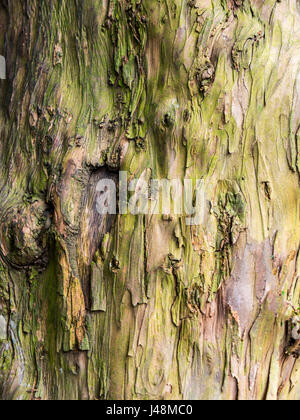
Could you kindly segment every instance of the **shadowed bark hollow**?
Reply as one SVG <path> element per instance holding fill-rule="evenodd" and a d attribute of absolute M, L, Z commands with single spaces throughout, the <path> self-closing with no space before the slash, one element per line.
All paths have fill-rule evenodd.
<path fill-rule="evenodd" d="M 300 1 L 287 0 L 1 0 L 0 5 L 0 53 L 6 57 L 7 79 L 0 81 L 0 399 L 258 399 L 300 399 L 299 224 L 300 70 Z M 184 217 L 130 215 L 100 216 L 96 208 L 98 180 L 106 178 L 118 181 L 119 171 L 127 171 L 130 179 L 185 179 L 202 180 L 204 199 L 200 226 L 188 226 Z"/>

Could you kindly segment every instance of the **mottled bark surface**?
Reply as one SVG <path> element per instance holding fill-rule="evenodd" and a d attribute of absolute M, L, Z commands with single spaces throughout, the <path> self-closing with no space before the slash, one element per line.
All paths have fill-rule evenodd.
<path fill-rule="evenodd" d="M 7 60 L 7 80 L 1 81 L 0 128 L 0 395 L 1 399 L 300 399 L 300 365 L 298 345 L 300 274 L 299 238 L 300 56 L 300 4 L 295 0 L 2 0 L 0 12 L 0 47 Z M 102 178 L 118 179 L 118 170 L 128 171 L 132 178 L 182 178 L 203 179 L 205 202 L 200 226 L 187 226 L 183 217 L 119 215 L 115 217 L 100 217 L 96 209 L 96 184 Z"/>

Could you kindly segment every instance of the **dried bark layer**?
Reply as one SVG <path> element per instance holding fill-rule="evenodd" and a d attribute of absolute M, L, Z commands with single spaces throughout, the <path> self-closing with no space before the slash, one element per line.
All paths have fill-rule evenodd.
<path fill-rule="evenodd" d="M 300 399 L 299 349 L 300 235 L 299 221 L 300 57 L 300 8 L 298 0 L 253 0 L 2 0 L 0 12 L 0 45 L 7 62 L 7 80 L 1 81 L 0 122 L 0 399 Z M 130 215 L 100 216 L 96 210 L 97 182 L 104 178 L 117 180 L 120 169 L 139 179 L 186 178 L 203 180 L 204 201 L 200 226 L 187 226 L 184 217 Z"/>

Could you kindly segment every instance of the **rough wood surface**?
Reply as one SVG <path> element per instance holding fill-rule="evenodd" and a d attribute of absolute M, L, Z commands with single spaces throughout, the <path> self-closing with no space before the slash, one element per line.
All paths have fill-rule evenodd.
<path fill-rule="evenodd" d="M 7 79 L 0 84 L 0 399 L 17 399 L 300 399 L 299 319 L 300 265 L 299 253 L 300 99 L 300 3 L 292 0 L 0 0 L 0 48 L 7 61 Z M 95 207 L 96 185 L 101 178 L 117 179 L 119 170 L 126 171 L 134 178 L 180 178 L 203 179 L 205 204 L 201 226 L 188 226 L 181 217 L 119 215 L 115 217 L 100 217 Z"/>

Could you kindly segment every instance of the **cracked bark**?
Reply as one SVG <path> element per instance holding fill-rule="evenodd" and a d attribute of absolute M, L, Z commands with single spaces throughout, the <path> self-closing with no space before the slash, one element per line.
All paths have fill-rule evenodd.
<path fill-rule="evenodd" d="M 299 1 L 251 0 L 163 0 L 67 0 L 2 0 L 0 12 L 0 44 L 7 61 L 7 80 L 1 81 L 0 252 L 0 399 L 300 399 L 298 327 L 299 287 L 299 220 L 300 34 Z M 148 179 L 179 178 L 204 179 L 205 204 L 201 226 L 188 227 L 183 217 L 119 215 L 115 217 L 100 217 L 95 206 L 97 181 L 103 178 L 118 179 L 118 170 L 128 171 L 131 177 Z"/>

